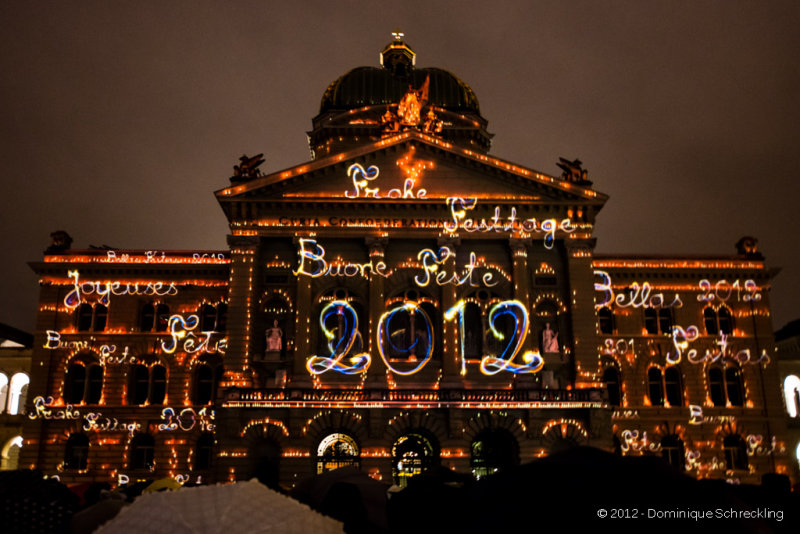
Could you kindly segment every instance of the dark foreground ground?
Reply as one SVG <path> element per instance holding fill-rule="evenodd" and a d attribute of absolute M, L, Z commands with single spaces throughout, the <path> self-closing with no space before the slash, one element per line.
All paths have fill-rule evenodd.
<path fill-rule="evenodd" d="M 721 481 L 697 480 L 673 471 L 663 460 L 653 457 L 620 457 L 591 448 L 578 448 L 532 462 L 478 481 L 466 475 L 443 470 L 411 479 L 408 487 L 387 497 L 387 487 L 350 467 L 300 482 L 290 495 L 323 513 L 343 521 L 348 534 L 417 534 L 428 533 L 489 534 L 505 532 L 630 532 L 657 533 L 661 532 L 800 533 L 800 495 L 789 488 L 788 477 L 766 475 L 761 485 L 732 485 Z M 99 484 L 72 490 L 55 481 L 42 479 L 40 472 L 20 470 L 0 473 L 0 533 L 87 534 L 140 494 L 146 483 L 109 493 Z"/>

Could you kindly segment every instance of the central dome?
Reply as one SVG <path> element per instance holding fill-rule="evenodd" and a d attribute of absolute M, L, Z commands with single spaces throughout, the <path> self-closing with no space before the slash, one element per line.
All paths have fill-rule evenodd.
<path fill-rule="evenodd" d="M 480 113 L 478 100 L 471 88 L 450 72 L 437 68 L 414 69 L 399 75 L 385 66 L 381 68 L 375 67 L 360 67 L 353 69 L 330 84 L 322 98 L 320 113 L 332 110 L 345 110 L 367 106 L 397 103 L 408 90 L 410 86 L 418 88 L 429 78 L 428 104 L 443 108 L 451 111 Z"/>
<path fill-rule="evenodd" d="M 403 33 L 394 33 L 395 39 L 386 46 L 380 55 L 380 66 L 354 68 L 331 83 L 323 94 L 318 115 L 312 120 L 313 130 L 308 134 L 312 157 L 327 155 L 351 148 L 365 142 L 372 142 L 387 136 L 386 117 L 398 112 L 398 104 L 411 92 L 417 92 L 422 114 L 416 116 L 436 121 L 435 134 L 453 143 L 484 153 L 488 150 L 492 136 L 486 130 L 487 122 L 481 115 L 477 97 L 469 86 L 453 74 L 441 68 L 415 68 L 416 53 L 402 40 Z M 422 127 L 417 123 L 405 122 L 405 127 Z"/>

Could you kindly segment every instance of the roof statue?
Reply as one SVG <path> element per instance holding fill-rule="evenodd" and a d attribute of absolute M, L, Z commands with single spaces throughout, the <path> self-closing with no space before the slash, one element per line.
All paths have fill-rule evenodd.
<path fill-rule="evenodd" d="M 583 183 L 589 182 L 588 177 L 588 171 L 582 167 L 582 162 L 578 159 L 571 161 L 559 156 L 559 161 L 556 165 L 563 170 L 561 178 L 564 180 L 572 182 Z"/>
<path fill-rule="evenodd" d="M 758 240 L 752 236 L 744 236 L 739 239 L 735 245 L 737 250 L 737 254 L 748 258 L 759 259 L 763 259 L 763 255 L 758 250 Z"/>
<path fill-rule="evenodd" d="M 240 182 L 252 179 L 262 175 L 258 167 L 264 163 L 263 153 L 260 153 L 255 156 L 249 157 L 244 154 L 239 158 L 240 164 L 234 166 L 234 175 L 230 178 L 231 182 Z"/>
<path fill-rule="evenodd" d="M 50 233 L 51 241 L 50 246 L 46 249 L 45 253 L 51 253 L 62 252 L 71 248 L 71 245 L 73 240 L 67 232 L 62 230 L 58 230 Z"/>

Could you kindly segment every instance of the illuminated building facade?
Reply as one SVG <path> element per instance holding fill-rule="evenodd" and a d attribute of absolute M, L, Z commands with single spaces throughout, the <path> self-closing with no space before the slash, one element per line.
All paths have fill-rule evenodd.
<path fill-rule="evenodd" d="M 787 418 L 788 436 L 787 448 L 789 453 L 793 458 L 794 480 L 799 483 L 800 479 L 800 320 L 796 319 L 775 332 L 775 340 L 780 378 L 780 388 L 783 395 L 785 413 Z"/>
<path fill-rule="evenodd" d="M 0 323 L 0 470 L 9 470 L 18 468 L 18 459 L 22 441 L 22 428 L 25 417 L 25 407 L 30 378 L 29 377 L 33 338 L 30 334 Z"/>
<path fill-rule="evenodd" d="M 356 68 L 329 85 L 309 136 L 313 161 L 262 176 L 260 156 L 242 157 L 229 186 L 215 193 L 231 227 L 228 252 L 71 250 L 68 236 L 54 234 L 54 246 L 34 268 L 42 280 L 32 384 L 22 463 L 73 480 L 173 477 L 229 480 L 256 477 L 290 486 L 296 479 L 343 465 L 356 465 L 376 478 L 402 484 L 410 476 L 439 465 L 480 476 L 575 445 L 589 445 L 630 454 L 656 454 L 697 475 L 751 481 L 767 471 L 788 471 L 779 403 L 775 365 L 770 365 L 771 335 L 767 292 L 772 274 L 750 240 L 740 243 L 741 253 L 727 258 L 595 257 L 594 222 L 607 197 L 594 189 L 579 161 L 560 160 L 563 175 L 555 178 L 488 155 L 491 136 L 471 88 L 441 69 L 416 69 L 414 52 L 398 37 L 383 50 L 381 66 Z"/>

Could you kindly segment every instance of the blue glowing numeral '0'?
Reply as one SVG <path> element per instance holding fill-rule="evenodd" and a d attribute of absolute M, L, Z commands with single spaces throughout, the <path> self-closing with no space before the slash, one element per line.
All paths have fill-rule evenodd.
<path fill-rule="evenodd" d="M 427 314 L 412 300 L 385 312 L 381 317 L 378 324 L 378 349 L 381 357 L 388 369 L 397 374 L 405 376 L 413 374 L 420 370 L 431 359 L 434 342 L 433 330 L 431 321 Z M 408 347 L 398 347 L 392 339 L 392 333 L 390 327 L 392 320 L 398 314 L 404 312 L 409 315 L 409 326 L 413 340 Z M 403 371 L 399 370 L 392 365 L 387 357 L 385 350 L 386 345 L 394 354 L 399 353 L 409 358 L 409 363 L 417 363 L 409 370 Z M 421 338 L 418 333 L 422 331 L 417 327 L 420 319 L 424 322 L 426 338 Z M 417 360 L 418 352 L 425 352 L 421 360 Z M 406 333 L 401 331 L 404 338 Z"/>
<path fill-rule="evenodd" d="M 320 314 L 320 323 L 322 331 L 328 340 L 328 348 L 330 352 L 330 357 L 312 356 L 307 360 L 306 368 L 312 375 L 318 375 L 331 370 L 349 375 L 364 373 L 370 367 L 371 359 L 369 353 L 361 353 L 347 358 L 357 338 L 359 338 L 357 313 L 351 305 L 345 301 L 336 300 L 331 302 L 323 308 Z M 341 322 L 335 329 L 329 329 L 326 325 L 331 318 L 341 318 Z"/>

